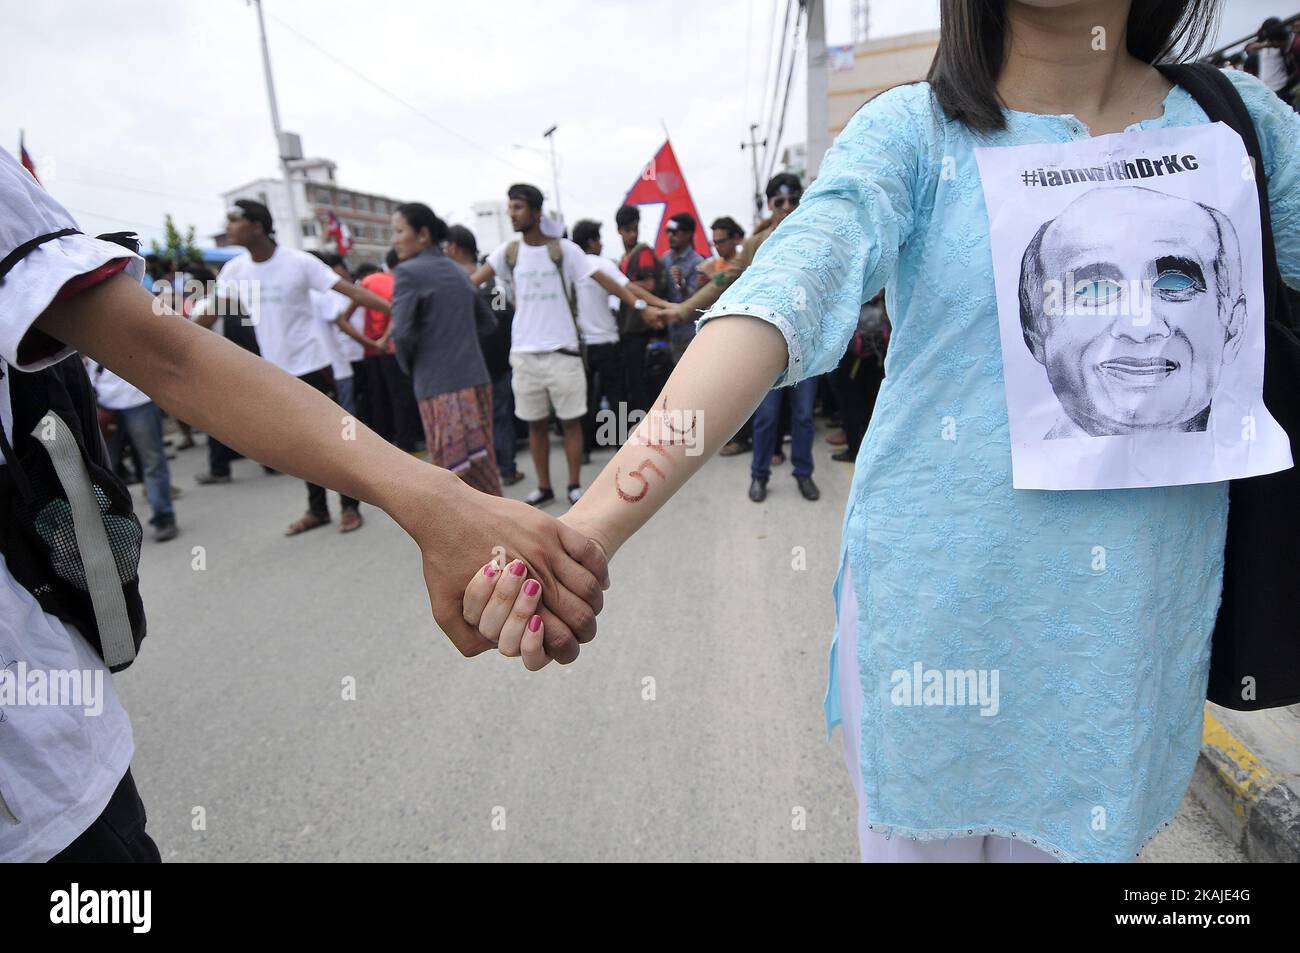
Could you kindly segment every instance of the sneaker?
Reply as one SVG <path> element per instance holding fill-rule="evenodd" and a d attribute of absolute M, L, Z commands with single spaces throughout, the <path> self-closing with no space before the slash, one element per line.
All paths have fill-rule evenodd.
<path fill-rule="evenodd" d="M 177 538 L 179 531 L 178 526 L 174 519 L 157 526 L 152 539 L 156 542 L 164 542 Z"/>
<path fill-rule="evenodd" d="M 542 506 L 554 501 L 555 497 L 552 489 L 548 488 L 543 489 L 539 487 L 535 489 L 524 498 L 524 502 L 533 506 Z"/>
<path fill-rule="evenodd" d="M 576 504 L 583 494 L 580 485 L 570 485 L 567 490 L 567 496 L 570 504 Z"/>
<path fill-rule="evenodd" d="M 499 477 L 503 486 L 511 486 L 516 484 L 524 479 L 524 474 L 517 470 L 509 474 L 504 474 Z"/>
<path fill-rule="evenodd" d="M 214 474 L 209 472 L 196 474 L 195 481 L 202 485 L 221 484 L 231 483 L 232 479 L 229 474 L 222 475 Z"/>

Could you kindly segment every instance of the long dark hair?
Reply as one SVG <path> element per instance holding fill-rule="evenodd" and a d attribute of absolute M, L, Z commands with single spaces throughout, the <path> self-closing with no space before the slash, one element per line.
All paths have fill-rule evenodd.
<path fill-rule="evenodd" d="M 1005 52 L 1007 21 L 1006 0 L 940 0 L 940 41 L 926 78 L 945 114 L 979 132 L 1004 128 L 1003 105 L 996 91 L 996 81 L 1002 67 Z M 1127 50 L 1132 56 L 1148 63 L 1180 61 L 1195 54 L 1213 33 L 1222 0 L 1132 0 L 1127 22 Z"/>
<path fill-rule="evenodd" d="M 395 211 L 402 216 L 418 237 L 421 230 L 428 229 L 433 247 L 437 248 L 442 241 L 446 238 L 448 227 L 445 222 L 436 215 L 431 208 L 423 203 L 408 203 L 397 206 Z"/>

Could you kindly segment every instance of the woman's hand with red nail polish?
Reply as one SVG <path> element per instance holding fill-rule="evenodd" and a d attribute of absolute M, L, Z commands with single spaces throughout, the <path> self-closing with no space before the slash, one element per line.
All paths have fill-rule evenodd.
<path fill-rule="evenodd" d="M 492 563 L 485 565 L 467 585 L 464 600 L 464 618 L 484 638 L 496 644 L 501 654 L 510 657 L 523 657 L 525 666 L 532 672 L 543 667 L 551 660 L 544 647 L 544 627 L 539 612 L 543 585 L 535 578 L 528 578 L 528 566 L 517 558 L 501 570 Z"/>

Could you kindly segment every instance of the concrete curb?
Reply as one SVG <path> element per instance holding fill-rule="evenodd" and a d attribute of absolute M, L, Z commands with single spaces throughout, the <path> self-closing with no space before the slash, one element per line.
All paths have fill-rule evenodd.
<path fill-rule="evenodd" d="M 1273 769 L 1254 753 L 1207 708 L 1204 715 L 1203 742 L 1191 783 L 1192 791 L 1252 862 L 1300 863 L 1300 779 Z"/>

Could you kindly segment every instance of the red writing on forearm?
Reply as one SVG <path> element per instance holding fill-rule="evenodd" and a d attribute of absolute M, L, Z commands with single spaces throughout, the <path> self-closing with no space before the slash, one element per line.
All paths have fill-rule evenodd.
<path fill-rule="evenodd" d="M 691 413 L 689 426 L 678 427 L 671 418 L 676 412 L 668 411 L 666 395 L 660 409 L 652 413 L 633 435 L 633 441 L 639 446 L 643 446 L 659 455 L 667 464 L 672 462 L 672 457 L 666 448 L 675 445 L 686 445 L 692 441 L 696 427 L 695 415 Z M 666 481 L 667 477 L 651 458 L 646 458 L 638 466 L 627 473 L 626 478 L 629 484 L 639 484 L 639 490 L 630 491 L 623 485 L 624 475 L 620 467 L 616 469 L 614 481 L 617 494 L 625 502 L 633 503 L 641 500 L 648 494 L 649 482 L 644 471 L 650 471 L 659 477 L 661 481 Z"/>

